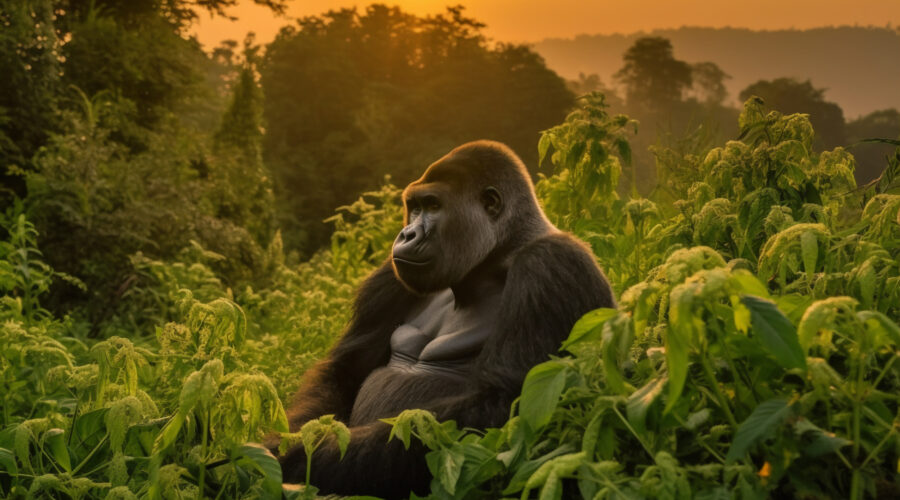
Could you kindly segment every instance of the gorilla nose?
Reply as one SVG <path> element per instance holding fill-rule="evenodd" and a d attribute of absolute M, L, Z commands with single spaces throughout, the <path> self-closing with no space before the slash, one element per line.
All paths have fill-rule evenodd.
<path fill-rule="evenodd" d="M 398 238 L 398 243 L 402 244 L 411 243 L 419 238 L 420 232 L 417 227 L 409 226 L 400 231 Z"/>

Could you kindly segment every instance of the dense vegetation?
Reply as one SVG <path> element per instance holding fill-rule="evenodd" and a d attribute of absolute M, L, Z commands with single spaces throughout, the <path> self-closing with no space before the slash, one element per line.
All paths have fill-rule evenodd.
<path fill-rule="evenodd" d="M 313 497 L 315 488 L 282 487 L 279 463 L 257 443 L 270 432 L 287 432 L 284 406 L 306 368 L 323 356 L 347 320 L 354 289 L 384 258 L 402 220 L 398 189 L 388 181 L 359 197 L 386 172 L 408 177 L 468 133 L 498 134 L 540 165 L 537 192 L 550 220 L 589 244 L 614 285 L 621 306 L 588 314 L 576 324 L 557 357 L 533 368 L 505 426 L 481 434 L 412 410 L 393 419 L 395 440 L 421 439 L 428 446 L 433 498 L 559 498 L 564 492 L 589 498 L 835 498 L 898 497 L 900 485 L 900 148 L 890 154 L 876 182 L 857 187 L 854 156 L 840 147 L 823 151 L 808 115 L 771 112 L 758 97 L 748 96 L 730 139 L 692 132 L 652 148 L 658 186 L 639 195 L 632 158 L 637 122 L 611 113 L 602 93 L 580 98 L 569 115 L 552 116 L 573 103 L 555 76 L 525 47 L 489 46 L 459 9 L 424 20 L 382 7 L 333 13 L 285 31 L 264 53 L 249 37 L 241 51 L 229 43 L 208 57 L 178 31 L 193 14 L 187 2 L 60 2 L 1 2 L 0 72 L 10 76 L 0 94 L 0 160 L 5 164 L 0 276 L 0 496 L 16 498 Z M 706 98 L 653 93 L 629 99 L 666 99 L 674 107 L 717 111 L 716 68 L 674 65 Z M 287 72 L 294 57 L 348 85 L 304 92 L 333 92 L 330 105 L 297 98 L 291 112 L 274 119 L 291 101 L 287 85 L 324 85 Z M 399 55 L 395 62 L 322 55 L 359 49 L 402 29 L 412 48 L 435 42 L 435 61 L 409 60 L 408 47 L 371 51 Z M 471 81 L 452 79 L 459 64 L 481 68 L 487 92 L 509 93 L 490 123 L 458 103 L 474 92 Z M 346 439 L 346 427 L 324 416 L 285 440 L 312 449 L 329 432 Z M 442 130 L 407 121 L 422 104 L 457 113 Z M 533 93 L 557 96 L 532 122 L 518 114 Z M 332 195 L 349 197 L 327 220 L 330 236 L 307 217 L 336 204 Z M 671 45 L 648 41 L 657 57 L 672 59 Z M 642 69 L 626 56 L 623 79 Z M 317 170 L 331 182 L 303 187 Z M 420 134 L 395 144 L 411 126 Z M 229 2 L 201 2 L 214 11 Z M 330 245 L 303 247 L 326 236 Z M 315 197 L 314 213 L 299 210 Z M 384 165 L 364 164 L 376 155 Z"/>

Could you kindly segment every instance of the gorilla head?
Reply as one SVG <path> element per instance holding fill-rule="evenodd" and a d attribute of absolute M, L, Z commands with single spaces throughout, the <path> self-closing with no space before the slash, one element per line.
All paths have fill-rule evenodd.
<path fill-rule="evenodd" d="M 462 145 L 428 167 L 421 178 L 411 183 L 404 191 L 405 225 L 394 242 L 392 253 L 393 268 L 398 279 L 410 290 L 422 294 L 434 292 L 457 284 L 486 261 L 498 263 L 521 241 L 528 240 L 538 233 L 544 233 L 552 228 L 540 209 L 528 173 L 520 159 L 505 145 L 487 140 Z"/>

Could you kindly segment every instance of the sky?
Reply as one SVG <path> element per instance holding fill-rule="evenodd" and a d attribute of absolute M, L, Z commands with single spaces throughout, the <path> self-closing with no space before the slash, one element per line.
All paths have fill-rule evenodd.
<path fill-rule="evenodd" d="M 844 25 L 900 26 L 900 0 L 552 0 L 400 0 L 380 2 L 398 6 L 418 16 L 443 12 L 446 5 L 463 4 L 470 16 L 486 24 L 486 33 L 491 39 L 507 42 L 536 42 L 546 38 L 569 38 L 581 34 L 629 33 L 684 26 L 722 27 L 726 26 L 759 30 L 798 29 Z M 328 10 L 356 6 L 362 10 L 373 1 L 333 0 L 290 0 L 286 17 L 276 17 L 266 8 L 257 6 L 248 0 L 227 11 L 236 21 L 202 15 L 192 30 L 208 50 L 227 38 L 241 41 L 249 30 L 256 33 L 258 42 L 266 43 L 272 40 L 281 26 L 291 23 L 293 18 L 320 14 Z"/>

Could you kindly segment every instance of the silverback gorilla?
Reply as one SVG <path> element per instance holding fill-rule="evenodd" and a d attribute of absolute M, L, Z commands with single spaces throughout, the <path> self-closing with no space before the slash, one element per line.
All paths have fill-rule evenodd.
<path fill-rule="evenodd" d="M 506 145 L 480 140 L 460 146 L 427 168 L 423 176 L 404 190 L 405 225 L 394 242 L 391 258 L 365 280 L 358 293 L 350 326 L 328 357 L 307 374 L 289 415 L 292 430 L 321 415 L 331 414 L 351 427 L 351 443 L 342 461 L 335 442 L 326 442 L 313 456 L 311 483 L 323 493 L 364 494 L 393 498 L 427 492 L 430 478 L 421 444 L 406 451 L 398 439 L 388 441 L 390 427 L 378 419 L 395 416 L 404 409 L 420 408 L 432 411 L 441 420 L 453 419 L 462 427 L 483 428 L 503 425 L 528 370 L 556 351 L 578 318 L 594 308 L 615 306 L 611 288 L 585 245 L 554 227 L 541 210 L 528 174 L 520 159 Z M 304 481 L 306 456 L 300 446 L 280 457 L 285 482 Z"/>

